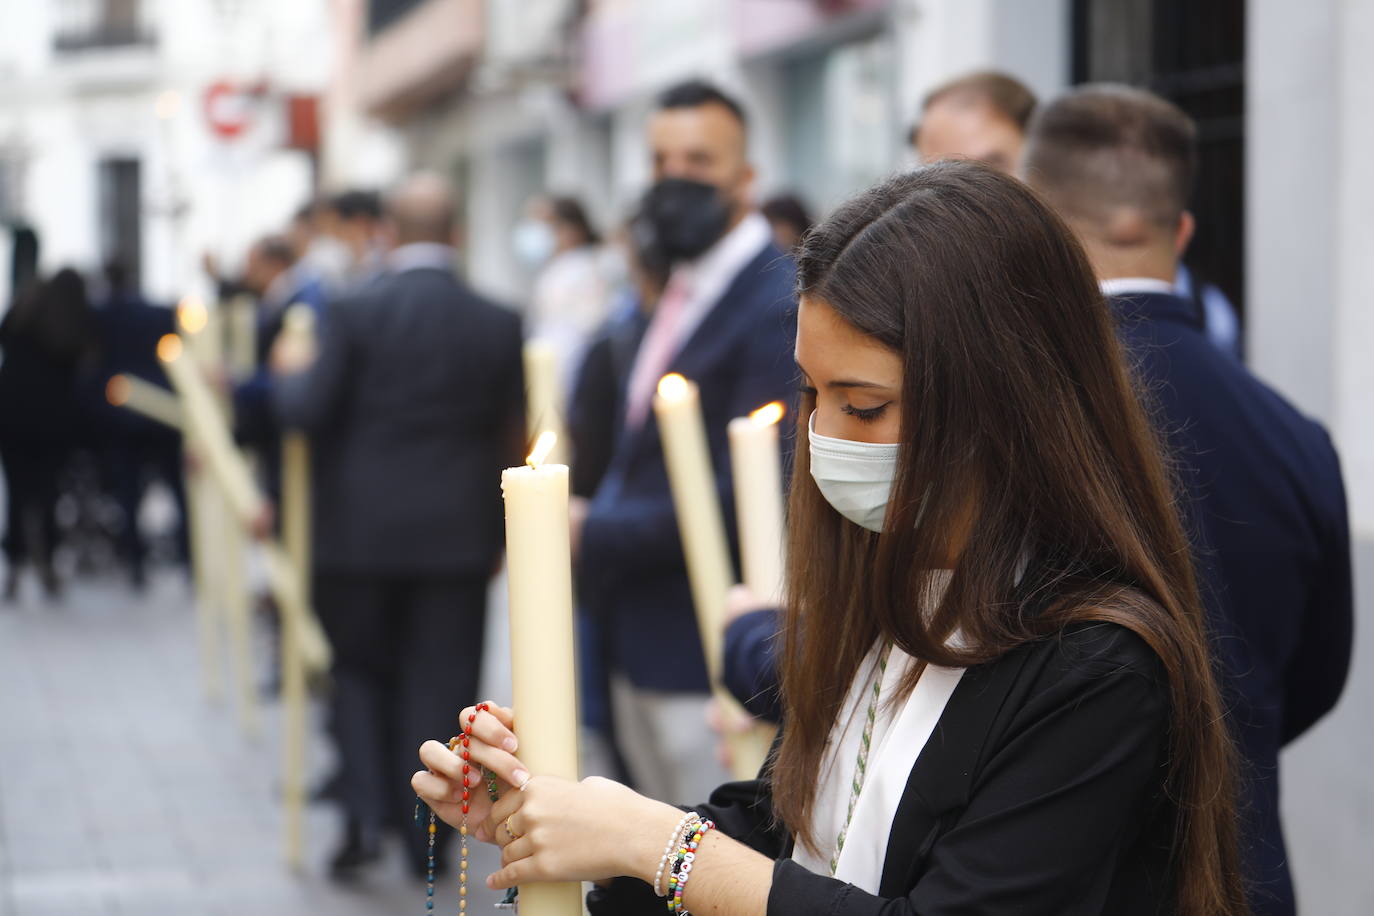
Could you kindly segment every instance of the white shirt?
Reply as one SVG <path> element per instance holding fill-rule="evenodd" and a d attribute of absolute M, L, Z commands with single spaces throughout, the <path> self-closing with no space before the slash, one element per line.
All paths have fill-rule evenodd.
<path fill-rule="evenodd" d="M 531 337 L 546 341 L 554 347 L 563 383 L 560 390 L 570 393 L 588 339 L 606 317 L 611 296 L 599 251 L 589 245 L 562 252 L 552 258 L 536 279 L 531 302 Z"/>
<path fill-rule="evenodd" d="M 1124 277 L 1104 279 L 1100 281 L 1101 292 L 1108 297 L 1147 293 L 1159 293 L 1177 295 L 1177 290 L 1171 282 L 1156 278 L 1136 277 Z"/>
<path fill-rule="evenodd" d="M 740 272 L 773 238 L 767 221 L 758 211 L 752 211 L 695 261 L 681 263 L 673 269 L 669 282 L 685 283 L 689 294 L 678 325 L 674 354 L 679 352 Z M 640 359 L 644 352 L 642 346 L 631 371 L 629 390 L 634 391 L 644 381 L 636 377 L 653 368 L 642 366 Z"/>
<path fill-rule="evenodd" d="M 445 244 L 432 242 L 416 242 L 399 246 L 390 252 L 386 259 L 387 268 L 394 273 L 421 268 L 432 268 L 453 271 L 456 262 L 457 252 L 453 247 Z"/>
<path fill-rule="evenodd" d="M 882 682 L 879 705 L 872 736 L 864 784 L 851 819 L 835 877 L 875 895 L 879 891 L 891 826 L 912 770 L 965 670 L 927 665 L 911 694 L 901 703 L 889 702 L 918 661 L 894 646 Z M 797 843 L 793 859 L 815 874 L 828 875 L 835 841 L 845 823 L 865 717 L 871 700 L 880 647 L 875 645 L 860 666 L 827 742 L 812 817 L 813 831 L 822 851 L 818 857 Z M 951 574 L 947 570 L 932 579 L 932 594 L 942 595 Z"/>

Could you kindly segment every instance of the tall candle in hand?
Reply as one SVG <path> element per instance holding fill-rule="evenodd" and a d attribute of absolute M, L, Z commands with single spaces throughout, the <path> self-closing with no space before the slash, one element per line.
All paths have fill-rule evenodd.
<path fill-rule="evenodd" d="M 535 779 L 543 774 L 576 780 L 578 773 L 578 747 L 573 608 L 569 518 L 569 471 L 566 465 L 543 463 L 557 438 L 548 431 L 540 436 L 525 467 L 506 469 L 501 476 L 505 507 L 515 729 L 519 742 L 517 755 Z M 521 885 L 519 909 L 521 916 L 579 916 L 582 912 L 582 895 L 579 883 Z"/>

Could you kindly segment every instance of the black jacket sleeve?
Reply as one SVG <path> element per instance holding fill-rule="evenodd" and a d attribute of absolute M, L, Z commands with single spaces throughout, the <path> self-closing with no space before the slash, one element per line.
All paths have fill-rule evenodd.
<path fill-rule="evenodd" d="M 781 855 L 787 840 L 786 832 L 774 823 L 768 784 L 764 778 L 725 784 L 713 792 L 709 802 L 689 809 L 714 822 L 718 831 L 775 860 Z M 656 916 L 663 911 L 663 900 L 655 895 L 648 884 L 634 878 L 618 878 L 607 887 L 598 887 L 589 892 L 586 902 L 590 916 Z"/>
<path fill-rule="evenodd" d="M 1109 887 L 1124 850 L 1133 843 L 1161 786 L 1169 702 L 1159 662 L 1140 640 L 1119 627 L 1103 626 L 1064 636 L 1052 662 L 1039 670 L 1030 693 L 1006 728 L 999 728 L 978 770 L 968 805 L 932 847 L 925 867 L 907 897 L 884 900 L 838 880 L 813 874 L 788 858 L 776 863 L 768 916 L 823 914 L 830 916 L 1000 916 L 1071 916 L 1113 912 Z"/>

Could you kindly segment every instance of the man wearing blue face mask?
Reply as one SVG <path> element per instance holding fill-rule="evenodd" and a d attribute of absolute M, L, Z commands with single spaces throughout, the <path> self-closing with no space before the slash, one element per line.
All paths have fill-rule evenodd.
<path fill-rule="evenodd" d="M 636 230 L 647 232 L 669 263 L 668 279 L 621 387 L 614 457 L 592 500 L 573 503 L 573 533 L 582 603 L 607 632 L 615 729 L 634 782 L 646 794 L 666 800 L 685 800 L 711 790 L 726 774 L 716 761 L 704 714 L 709 686 L 652 401 L 660 377 L 673 371 L 697 382 L 727 529 L 733 533 L 733 498 L 726 432 L 728 422 L 774 400 L 792 403 L 794 322 L 793 263 L 773 244 L 771 230 L 753 203 L 754 171 L 748 160 L 746 116 L 737 102 L 709 84 L 693 80 L 665 91 L 647 128 L 655 181 L 644 197 Z"/>

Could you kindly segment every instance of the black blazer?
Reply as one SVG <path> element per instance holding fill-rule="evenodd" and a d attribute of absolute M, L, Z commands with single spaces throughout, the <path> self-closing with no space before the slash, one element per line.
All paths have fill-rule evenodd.
<path fill-rule="evenodd" d="M 424 267 L 382 275 L 327 308 L 321 324 L 321 350 L 317 362 L 305 373 L 281 379 L 272 389 L 275 404 L 284 424 L 310 433 L 313 470 L 314 564 L 317 571 L 393 575 L 468 575 L 489 573 L 504 544 L 500 471 L 523 460 L 524 395 L 520 320 L 514 313 L 478 297 L 446 270 Z"/>
<path fill-rule="evenodd" d="M 1141 293 L 1111 300 L 1124 340 L 1156 408 L 1156 422 L 1166 434 L 1189 498 L 1184 505 L 1196 539 L 1199 576 L 1218 654 L 1225 667 L 1229 718 L 1245 758 L 1243 849 L 1255 912 L 1274 916 L 1295 912 L 1279 815 L 1277 766 L 1279 749 L 1332 709 L 1342 690 L 1350 662 L 1353 619 L 1350 547 L 1345 497 L 1338 458 L 1325 431 L 1207 340 L 1194 302 L 1169 295 Z"/>
<path fill-rule="evenodd" d="M 582 536 L 577 582 L 585 609 L 606 623 L 614 667 L 640 687 L 673 691 L 707 690 L 708 684 L 658 429 L 651 410 L 641 427 L 624 429 L 624 379 L 621 383 L 615 451 L 590 507 Z M 729 421 L 773 400 L 792 404 L 796 375 L 792 350 L 795 338 L 794 264 L 770 243 L 744 267 L 674 358 L 668 369 L 697 382 L 726 527 L 733 544 L 735 534 L 732 479 L 726 428 Z"/>
<path fill-rule="evenodd" d="M 900 916 L 954 916 L 960 914 L 1023 916 L 1131 916 L 1174 912 L 1168 857 L 1175 810 L 1163 793 L 1170 703 L 1162 664 L 1140 638 L 1116 624 L 1077 624 L 1054 636 L 1026 644 L 995 661 L 966 671 L 912 770 L 893 821 L 878 895 L 869 894 L 839 880 L 814 874 L 790 859 L 790 837 L 774 824 L 767 779 L 725 785 L 697 810 L 726 834 L 777 860 L 768 906 L 769 916 Z M 593 891 L 587 901 L 594 916 L 661 912 L 662 903 L 642 881 L 621 878 L 608 889 Z"/>

